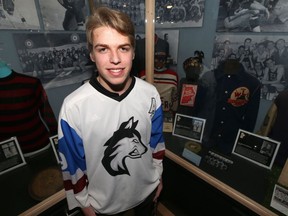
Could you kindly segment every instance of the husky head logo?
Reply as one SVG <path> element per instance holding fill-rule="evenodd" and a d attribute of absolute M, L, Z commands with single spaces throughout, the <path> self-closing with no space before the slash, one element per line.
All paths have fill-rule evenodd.
<path fill-rule="evenodd" d="M 142 142 L 140 133 L 135 129 L 139 121 L 134 122 L 134 118 L 132 116 L 127 122 L 123 122 L 118 130 L 114 132 L 113 136 L 106 142 L 104 146 L 106 147 L 102 161 L 104 167 L 110 175 L 115 176 L 125 174 L 130 175 L 129 171 L 126 165 L 126 159 L 130 158 L 131 159 L 135 159 L 140 158 L 143 154 L 147 152 L 147 148 Z"/>

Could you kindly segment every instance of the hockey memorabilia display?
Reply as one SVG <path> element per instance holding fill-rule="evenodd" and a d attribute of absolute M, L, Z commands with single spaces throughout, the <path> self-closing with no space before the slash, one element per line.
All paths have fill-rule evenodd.
<path fill-rule="evenodd" d="M 0 142 L 0 175 L 10 171 L 26 164 L 24 157 L 19 145 L 18 141 L 16 137 L 10 137 L 12 138 Z"/>
<path fill-rule="evenodd" d="M 203 134 L 206 120 L 205 119 L 189 116 L 177 113 L 176 113 L 175 117 L 173 130 L 172 134 L 175 136 L 176 136 L 196 141 L 201 143 L 202 141 Z"/>
<path fill-rule="evenodd" d="M 287 88 L 288 62 L 288 49 L 286 45 L 288 38 L 282 34 L 265 35 L 261 34 L 246 35 L 240 34 L 218 34 L 215 38 L 214 47 L 212 57 L 211 68 L 215 69 L 227 59 L 238 59 L 243 66 L 246 72 L 256 78 L 261 82 L 261 89 L 260 98 L 266 100 L 274 100 L 280 92 Z"/>
<path fill-rule="evenodd" d="M 207 164 L 216 168 L 222 171 L 227 171 L 230 166 L 233 165 L 234 162 L 229 158 L 225 155 L 220 154 L 217 152 L 211 151 L 211 150 L 205 155 L 204 160 Z"/>
<path fill-rule="evenodd" d="M 233 147 L 232 153 L 249 161 L 267 169 L 271 169 L 280 145 L 280 142 L 270 139 L 270 138 L 258 135 L 241 129 L 239 129 L 235 143 Z"/>

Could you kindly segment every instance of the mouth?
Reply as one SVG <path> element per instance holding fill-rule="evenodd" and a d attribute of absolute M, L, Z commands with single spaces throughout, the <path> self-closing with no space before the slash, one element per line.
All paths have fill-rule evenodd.
<path fill-rule="evenodd" d="M 124 68 L 119 68 L 111 69 L 111 68 L 107 70 L 113 75 L 119 75 L 123 73 L 124 72 Z"/>
<path fill-rule="evenodd" d="M 133 149 L 129 154 L 131 157 L 139 157 L 140 155 L 139 151 L 138 150 L 135 146 Z"/>

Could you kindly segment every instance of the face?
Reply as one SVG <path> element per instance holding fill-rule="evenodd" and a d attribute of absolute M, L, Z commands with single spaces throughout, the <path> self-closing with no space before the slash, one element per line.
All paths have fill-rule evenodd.
<path fill-rule="evenodd" d="M 93 49 L 90 54 L 90 57 L 93 62 L 95 62 L 99 75 L 98 80 L 103 87 L 112 92 L 123 93 L 129 86 L 131 82 L 130 71 L 132 67 L 132 63 L 134 56 L 134 50 L 130 42 L 128 37 L 123 35 L 119 33 L 114 29 L 107 27 L 99 27 L 93 31 Z"/>
<path fill-rule="evenodd" d="M 255 62 L 255 69 L 257 70 L 261 70 L 261 64 L 257 62 L 256 64 Z"/>
<path fill-rule="evenodd" d="M 266 61 L 266 66 L 271 69 L 273 69 L 274 65 L 274 61 L 270 59 Z"/>
<path fill-rule="evenodd" d="M 283 40 L 278 40 L 276 44 L 276 47 L 279 49 L 281 49 L 285 47 L 285 41 Z"/>
<path fill-rule="evenodd" d="M 244 46 L 247 47 L 249 47 L 251 44 L 251 40 L 250 39 L 246 39 L 244 42 Z"/>
<path fill-rule="evenodd" d="M 166 55 L 155 55 L 154 58 L 154 67 L 156 71 L 159 70 L 161 70 L 165 68 L 166 60 Z"/>

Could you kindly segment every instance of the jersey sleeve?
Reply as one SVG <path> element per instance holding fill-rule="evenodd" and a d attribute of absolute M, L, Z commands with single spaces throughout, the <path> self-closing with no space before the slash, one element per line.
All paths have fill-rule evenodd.
<path fill-rule="evenodd" d="M 64 103 L 59 114 L 58 135 L 58 149 L 61 160 L 61 166 L 65 190 L 69 209 L 72 209 L 76 207 L 81 207 L 81 208 L 89 206 L 88 200 L 88 196 L 87 187 L 88 181 L 86 171 L 86 164 L 85 160 L 83 143 L 80 132 L 77 129 L 77 113 L 71 111 L 71 109 L 68 110 Z"/>
<path fill-rule="evenodd" d="M 157 105 L 158 105 L 154 115 L 152 118 L 152 127 L 150 145 L 151 148 L 153 153 L 153 164 L 156 168 L 159 174 L 159 178 L 161 177 L 163 170 L 163 163 L 162 163 L 165 153 L 165 143 L 163 135 L 163 112 L 161 102 L 159 94 L 157 100 Z"/>

